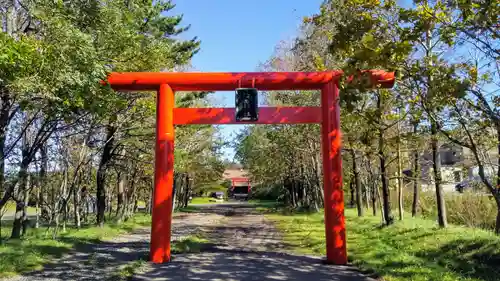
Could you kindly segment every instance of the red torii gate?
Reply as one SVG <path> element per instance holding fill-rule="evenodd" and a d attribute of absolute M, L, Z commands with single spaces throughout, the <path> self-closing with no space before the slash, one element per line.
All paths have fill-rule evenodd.
<path fill-rule="evenodd" d="M 324 185 L 324 199 L 327 263 L 342 265 L 347 263 L 342 175 L 339 92 L 339 79 L 343 76 L 343 71 L 326 71 L 324 72 L 255 72 L 233 73 L 149 73 L 145 72 L 131 73 L 110 73 L 107 82 L 113 89 L 123 91 L 157 91 L 155 170 L 152 228 L 150 247 L 150 260 L 156 264 L 170 261 L 171 237 L 172 203 L 174 155 L 174 125 L 203 124 L 243 124 L 236 121 L 234 108 L 174 108 L 175 102 L 174 95 L 175 91 L 230 91 L 239 88 L 256 88 L 260 90 L 321 90 L 321 107 L 259 107 L 259 120 L 247 124 L 294 124 L 321 123 Z M 369 78 L 371 85 L 390 89 L 395 83 L 394 73 L 377 70 L 363 71 Z"/>
<path fill-rule="evenodd" d="M 245 182 L 247 183 L 248 191 L 249 193 L 251 188 L 250 179 L 248 178 L 241 177 L 237 177 L 235 178 L 231 178 L 231 190 L 235 190 L 233 189 L 237 186 L 235 186 L 235 183 L 241 182 Z"/>

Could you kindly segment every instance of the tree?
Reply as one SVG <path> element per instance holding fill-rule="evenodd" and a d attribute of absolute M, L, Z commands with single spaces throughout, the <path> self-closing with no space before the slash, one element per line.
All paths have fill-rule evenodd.
<path fill-rule="evenodd" d="M 166 16 L 175 6 L 169 1 L 110 1 L 102 2 L 92 1 L 72 1 L 61 3 L 51 1 L 19 2 L 0 10 L 3 30 L 0 34 L 0 100 L 0 104 L 1 188 L 0 209 L 10 200 L 15 200 L 18 210 L 12 233 L 13 238 L 21 237 L 26 223 L 26 207 L 33 201 L 42 209 L 40 218 L 54 228 L 54 238 L 60 226 L 64 229 L 71 217 L 76 227 L 86 223 L 95 203 L 92 193 L 97 194 L 98 224 L 104 224 L 106 206 L 117 206 L 116 218 L 119 222 L 128 219 L 137 209 L 138 201 L 151 202 L 152 168 L 155 115 L 155 95 L 115 92 L 100 83 L 109 71 L 149 71 L 172 70 L 188 63 L 199 47 L 197 39 L 182 41 L 176 36 L 188 29 L 180 26 L 182 16 Z M 176 168 L 181 161 L 188 173 L 200 184 L 218 180 L 221 173 L 219 149 L 222 142 L 215 136 L 217 132 L 212 125 L 188 130 L 178 127 L 178 133 L 185 136 L 177 139 L 178 152 L 189 146 L 194 136 L 200 138 L 200 146 L 183 150 L 187 157 L 176 159 Z M 206 93 L 190 93 L 179 98 L 180 103 L 191 105 L 205 98 Z M 36 197 L 30 196 L 36 187 Z M 114 185 L 116 179 L 116 192 L 110 187 Z M 6 168 L 4 163 L 15 163 Z M 20 21 L 13 21 L 12 14 Z M 201 169 L 205 164 L 209 168 Z"/>
<path fill-rule="evenodd" d="M 394 24 L 396 20 L 394 14 L 396 10 L 395 3 L 389 0 L 383 3 L 376 1 L 361 2 L 357 1 L 339 1 L 333 0 L 322 3 L 321 13 L 312 17 L 311 22 L 318 26 L 327 26 L 332 27 L 324 32 L 329 39 L 328 49 L 331 55 L 341 62 L 340 67 L 348 74 L 356 74 L 359 69 L 381 68 L 388 69 L 396 67 L 400 61 L 404 59 L 411 47 L 404 42 L 397 41 L 398 35 Z M 358 84 L 345 87 L 341 92 L 341 96 L 348 111 L 351 111 L 363 103 L 363 95 L 372 94 L 372 99 L 376 100 L 371 109 L 362 108 L 364 112 L 360 112 L 371 125 L 377 128 L 377 148 L 379 160 L 380 178 L 382 188 L 385 224 L 390 225 L 393 221 L 390 204 L 389 178 L 387 172 L 388 158 L 385 140 L 387 131 L 392 126 L 387 126 L 384 114 L 392 105 L 387 102 L 392 102 L 393 91 L 381 91 L 377 90 L 370 93 L 363 89 L 364 84 Z"/>
<path fill-rule="evenodd" d="M 197 51 L 199 43 L 196 39 L 185 41 L 176 40 L 173 36 L 183 33 L 188 28 L 178 27 L 183 17 L 179 16 L 164 16 L 175 7 L 170 1 L 147 1 L 138 3 L 118 1 L 111 1 L 105 5 L 103 4 L 75 1 L 62 6 L 62 12 L 70 14 L 75 20 L 74 24 L 82 30 L 90 34 L 95 40 L 100 60 L 108 65 L 108 69 L 114 71 L 135 71 L 172 69 L 177 65 L 186 63 Z M 112 159 L 115 146 L 115 136 L 122 121 L 116 116 L 125 115 L 133 105 L 136 98 L 118 93 L 110 95 L 103 95 L 99 105 L 107 109 L 109 114 L 107 130 L 104 141 L 105 145 L 101 158 L 97 176 L 97 204 L 98 214 L 97 224 L 103 225 L 106 206 L 106 179 L 109 163 Z"/>
<path fill-rule="evenodd" d="M 39 149 L 55 131 L 61 128 L 64 119 L 66 124 L 70 124 L 75 116 L 75 112 L 85 107 L 93 98 L 99 85 L 98 81 L 104 77 L 104 67 L 100 66 L 95 59 L 95 54 L 91 41 L 87 37 L 71 26 L 64 26 L 67 22 L 64 18 L 56 16 L 47 18 L 43 15 L 34 15 L 27 9 L 28 18 L 36 21 L 29 33 L 18 33 L 2 34 L 2 39 L 10 43 L 7 47 L 9 56 L 3 57 L 2 66 L 2 83 L 3 105 L 14 109 L 3 111 L 8 118 L 4 120 L 4 125 L 8 126 L 13 119 L 17 116 L 25 120 L 18 122 L 21 128 L 19 137 L 14 137 L 8 147 L 4 149 L 3 160 L 12 151 L 20 145 L 23 152 L 19 161 L 19 169 L 15 178 L 7 184 L 0 205 L 2 206 L 16 193 L 15 199 L 18 211 L 26 208 L 26 201 L 29 195 L 27 180 L 27 171 Z M 21 223 L 15 223 L 12 236 L 17 238 Z M 16 63 L 17 61 L 29 63 L 25 65 L 20 64 L 16 67 L 9 68 L 9 64 Z M 29 132 L 30 136 L 21 137 Z M 27 38 L 19 40 L 15 38 Z M 20 139 L 24 139 L 19 145 Z M 70 103 L 70 99 L 75 102 Z"/>

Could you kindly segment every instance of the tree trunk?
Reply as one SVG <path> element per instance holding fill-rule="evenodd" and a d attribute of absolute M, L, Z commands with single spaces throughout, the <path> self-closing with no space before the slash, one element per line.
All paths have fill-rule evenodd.
<path fill-rule="evenodd" d="M 305 174 L 304 164 L 306 160 L 305 161 L 304 157 L 300 156 L 298 164 L 299 163 L 300 163 L 299 168 L 299 173 L 300 189 L 301 195 L 300 193 L 301 199 L 301 203 L 305 208 L 310 209 L 310 203 L 308 197 L 308 192 L 307 192 L 309 184 L 308 183 Z"/>
<path fill-rule="evenodd" d="M 50 221 L 53 222 L 54 222 L 54 239 L 55 237 L 55 230 L 56 232 L 59 226 L 59 211 L 58 213 L 59 205 L 59 200 L 56 199 L 57 189 L 58 188 L 54 185 L 52 185 L 51 195 L 52 209 L 50 215 Z M 63 185 L 63 181 L 61 181 L 62 183 Z"/>
<path fill-rule="evenodd" d="M 379 203 L 381 212 L 380 211 L 381 215 L 382 222 L 384 222 L 385 224 L 386 219 L 384 211 L 384 208 L 383 201 L 380 194 L 380 189 L 378 185 L 375 185 L 376 196 Z"/>
<path fill-rule="evenodd" d="M 432 147 L 433 171 L 436 194 L 437 207 L 438 211 L 438 220 L 439 226 L 443 228 L 447 227 L 447 219 L 445 202 L 442 189 L 441 182 L 442 181 L 441 176 L 441 161 L 439 140 L 437 138 L 437 128 L 435 122 L 431 122 L 431 135 L 432 139 L 431 143 Z"/>
<path fill-rule="evenodd" d="M 371 190 L 370 186 L 371 182 L 369 178 L 370 177 L 370 173 L 367 169 L 363 178 L 362 176 L 361 186 L 362 184 L 363 190 L 363 194 L 362 192 L 363 198 L 363 203 L 365 207 L 365 209 L 369 209 L 371 205 Z M 363 164 L 365 160 L 365 158 L 363 155 L 361 158 L 362 162 L 361 163 Z"/>
<path fill-rule="evenodd" d="M 292 196 L 292 205 L 295 209 L 298 205 L 295 189 L 295 183 L 292 179 L 289 184 L 290 184 L 290 188 Z"/>
<path fill-rule="evenodd" d="M 66 200 L 64 200 L 63 203 L 63 214 L 62 229 L 62 233 L 66 233 L 67 228 L 66 230 L 68 215 L 68 205 Z"/>
<path fill-rule="evenodd" d="M 136 188 L 136 183 L 137 173 L 138 175 L 137 169 L 134 168 L 134 171 L 131 178 L 130 179 L 127 184 L 129 185 L 126 195 L 127 193 L 127 206 L 125 218 L 126 219 L 131 218 L 132 214 L 136 212 L 137 199 Z"/>
<path fill-rule="evenodd" d="M 16 201 L 16 209 L 15 213 L 14 218 L 11 235 L 11 239 L 19 239 L 21 236 L 22 224 L 24 205 L 24 201 Z"/>
<path fill-rule="evenodd" d="M 88 211 L 90 207 L 89 200 L 90 199 L 86 197 L 88 196 L 83 195 L 85 196 L 84 197 L 79 199 L 84 201 L 81 202 L 83 202 L 82 215 L 82 219 L 84 223 L 87 223 L 88 221 L 88 216 L 89 212 Z"/>
<path fill-rule="evenodd" d="M 193 181 L 193 177 L 191 177 L 187 172 L 186 174 L 186 183 L 183 195 L 183 202 L 182 202 L 184 207 L 187 207 L 188 204 L 190 191 L 192 187 Z"/>
<path fill-rule="evenodd" d="M 174 200 L 173 201 L 173 205 L 172 210 L 174 210 L 179 207 L 180 204 L 182 208 L 182 199 L 181 201 L 182 194 L 178 194 L 181 193 L 182 193 L 184 186 L 184 174 L 179 172 L 176 183 L 173 188 L 172 195 Z"/>
<path fill-rule="evenodd" d="M 360 217 L 364 215 L 364 211 L 362 201 L 361 188 L 359 171 L 357 163 L 357 155 L 356 151 L 352 148 L 351 153 L 353 165 L 354 181 L 355 192 L 356 196 L 356 203 L 358 215 Z"/>
<path fill-rule="evenodd" d="M 148 214 L 152 214 L 152 208 L 154 196 L 153 195 L 154 189 L 153 184 L 151 184 L 149 190 L 149 200 L 146 200 L 147 204 L 147 212 Z M 151 183 L 152 183 L 155 181 L 153 180 Z"/>
<path fill-rule="evenodd" d="M 419 150 L 417 146 L 413 153 L 413 171 L 412 175 L 413 179 L 413 192 L 412 213 L 412 217 L 416 217 L 417 216 L 418 208 L 419 197 L 420 187 L 420 179 Z M 413 132 L 415 136 L 418 132 L 418 122 L 415 122 L 413 126 Z"/>
<path fill-rule="evenodd" d="M 28 186 L 27 187 L 28 182 L 28 178 L 27 167 L 21 167 L 20 175 L 19 188 L 15 197 L 16 205 L 16 210 L 13 224 L 12 228 L 11 237 L 12 239 L 16 239 L 20 238 L 25 231 L 25 226 L 26 228 L 25 222 L 27 218 L 26 213 L 27 201 L 29 193 Z"/>
<path fill-rule="evenodd" d="M 496 222 L 495 229 L 495 233 L 496 235 L 500 235 L 500 207 L 496 207 L 498 208 L 497 211 Z M 497 202 L 497 206 L 500 206 L 500 202 Z M 500 200 L 496 200 L 499 201 L 500 201 Z"/>
<path fill-rule="evenodd" d="M 397 124 L 397 169 L 398 177 L 397 181 L 398 185 L 398 204 L 399 220 L 403 220 L 404 216 L 403 195 L 403 184 L 402 169 L 401 152 L 401 148 L 400 127 L 400 120 Z"/>
<path fill-rule="evenodd" d="M 62 207 L 63 216 L 62 225 L 62 232 L 64 233 L 66 232 L 66 228 L 68 209 L 68 203 L 67 199 L 69 199 L 68 195 L 68 182 L 69 164 L 68 159 L 69 155 L 67 155 L 65 162 L 65 166 L 63 183 L 61 187 L 61 192 L 63 200 L 62 201 L 63 206 Z"/>
<path fill-rule="evenodd" d="M 186 188 L 184 191 L 184 196 L 183 194 L 184 200 L 182 203 L 182 204 L 184 207 L 184 208 L 188 206 L 189 204 L 189 195 L 191 191 L 193 184 L 193 178 L 190 177 L 189 174 L 186 174 Z"/>
<path fill-rule="evenodd" d="M 119 172 L 117 176 L 118 181 L 117 188 L 117 208 L 116 212 L 117 216 L 117 222 L 120 223 L 123 221 L 125 214 L 125 208 L 127 204 L 126 199 L 126 174 L 122 172 Z"/>
<path fill-rule="evenodd" d="M 106 143 L 105 143 L 101 157 L 97 173 L 97 178 L 96 182 L 97 186 L 96 194 L 97 200 L 97 224 L 101 227 L 103 226 L 105 221 L 106 201 L 106 174 L 110 161 L 112 157 L 112 152 L 114 144 L 114 136 L 116 131 L 116 127 L 113 124 L 117 117 L 111 119 L 109 124 L 107 127 Z"/>
<path fill-rule="evenodd" d="M 41 187 L 39 183 L 40 183 L 39 180 L 36 184 L 35 189 L 36 187 L 36 191 L 35 212 L 35 216 L 36 214 L 35 221 L 35 229 L 38 229 L 39 227 L 40 208 L 40 189 Z"/>
<path fill-rule="evenodd" d="M 287 184 L 289 189 L 291 206 L 295 208 L 296 207 L 295 194 L 294 188 L 293 181 L 287 179 Z"/>
<path fill-rule="evenodd" d="M 184 190 L 186 187 L 186 180 L 185 173 L 179 173 L 178 175 L 178 179 L 177 184 L 174 191 L 173 195 L 176 200 L 175 204 L 176 206 L 181 205 L 179 206 L 183 207 L 183 200 L 182 198 L 184 191 Z"/>
<path fill-rule="evenodd" d="M 378 196 L 378 188 L 376 184 L 376 180 L 373 174 L 373 172 L 371 164 L 371 157 L 367 155 L 367 166 L 369 181 L 370 192 L 371 198 L 372 210 L 373 216 L 377 216 L 377 209 L 376 205 Z"/>
<path fill-rule="evenodd" d="M 369 190 L 368 186 L 369 186 L 366 182 L 366 181 L 362 182 L 361 181 L 362 191 L 362 202 L 365 209 L 367 209 L 371 206 L 369 204 L 370 200 L 369 195 Z"/>
<path fill-rule="evenodd" d="M 112 217 L 113 207 L 113 196 L 111 188 L 107 188 L 107 202 L 108 218 L 110 218 Z"/>
<path fill-rule="evenodd" d="M 420 174 L 419 155 L 418 150 L 414 152 L 414 169 L 412 175 L 414 177 L 413 184 L 413 193 L 412 212 L 412 217 L 416 217 L 418 212 L 419 195 L 420 189 Z"/>
<path fill-rule="evenodd" d="M 435 106 L 431 105 L 427 110 L 431 120 L 431 141 L 432 151 L 433 169 L 438 215 L 438 220 L 439 226 L 443 228 L 447 226 L 446 210 L 441 183 L 442 178 L 441 175 L 441 166 L 440 147 L 438 137 L 438 128 L 436 122 L 432 118 L 433 111 L 435 110 Z M 425 56 L 427 59 L 426 65 L 429 69 L 433 67 L 433 60 L 429 58 L 433 56 L 432 32 L 430 27 L 434 26 L 431 23 L 427 24 L 425 40 Z M 433 91 L 433 77 L 430 71 L 427 71 L 427 95 L 430 95 Z"/>
<path fill-rule="evenodd" d="M 45 142 L 40 148 L 40 162 L 41 160 L 39 173 L 38 190 L 38 203 L 40 210 L 41 214 L 48 214 L 50 213 L 49 209 L 50 207 L 46 201 L 48 201 L 48 196 L 46 187 L 47 179 L 48 159 L 47 146 Z M 38 224 L 38 217 L 37 222 Z"/>
<path fill-rule="evenodd" d="M 5 152 L 4 154 L 5 146 L 5 138 L 6 140 L 5 132 L 2 131 L 6 129 L 4 129 L 0 128 L 0 195 L 3 195 L 5 191 L 6 193 L 5 184 Z"/>
<path fill-rule="evenodd" d="M 356 206 L 355 194 L 354 181 L 354 175 L 350 180 L 349 184 L 350 196 L 350 204 L 349 202 L 350 207 L 352 207 Z"/>
<path fill-rule="evenodd" d="M 23 191 L 24 193 L 23 198 L 24 202 L 23 206 L 22 223 L 22 236 L 24 236 L 27 234 L 28 224 L 29 223 L 28 218 L 28 208 L 31 185 L 30 180 L 31 178 L 29 174 L 28 174 L 26 178 L 26 184 Z"/>
<path fill-rule="evenodd" d="M 494 196 L 495 196 L 498 210 L 497 215 L 495 229 L 495 233 L 500 236 L 500 120 L 496 125 L 497 134 L 498 152 L 498 157 L 497 162 L 498 160 L 497 173 L 497 183 Z"/>
<path fill-rule="evenodd" d="M 390 198 L 390 194 L 389 187 L 386 174 L 385 161 L 385 156 L 381 156 L 380 162 L 381 168 L 380 166 L 381 178 L 382 193 L 383 211 L 386 225 L 391 225 L 393 222 L 393 218 L 391 213 Z"/>
<path fill-rule="evenodd" d="M 498 162 L 497 169 L 497 183 L 496 190 L 497 196 L 500 192 L 500 120 L 497 120 L 496 128 L 497 132 L 497 149 L 498 153 L 497 164 Z M 499 228 L 498 224 L 499 220 L 497 218 L 497 228 Z"/>
<path fill-rule="evenodd" d="M 30 162 L 32 162 L 28 158 L 29 151 L 28 150 L 29 148 L 27 132 L 25 132 L 22 137 L 22 150 L 21 154 L 23 159 L 21 163 L 20 169 L 18 174 L 19 178 L 19 182 L 17 194 L 14 198 L 16 202 L 16 211 L 13 225 L 12 229 L 11 238 L 17 239 L 20 238 L 25 226 L 24 223 L 27 216 L 25 216 L 28 193 L 28 167 Z"/>
<path fill-rule="evenodd" d="M 313 159 L 312 159 L 314 164 L 315 176 L 315 183 L 316 183 L 315 187 L 316 197 L 315 195 L 317 207 L 318 206 L 323 206 L 324 202 L 324 191 L 322 185 L 321 179 L 322 177 L 321 168 L 321 164 L 320 157 L 319 153 L 315 153 Z"/>
<path fill-rule="evenodd" d="M 7 135 L 7 131 L 10 120 L 10 115 L 11 111 L 12 103 L 8 90 L 4 87 L 0 87 L 0 103 L 1 101 L 0 108 L 0 195 L 5 192 L 5 161 L 6 157 L 5 152 L 5 144 Z M 11 194 L 6 194 L 9 199 Z"/>
<path fill-rule="evenodd" d="M 377 107 L 379 114 L 379 118 L 378 131 L 379 135 L 378 148 L 378 153 L 380 162 L 380 166 L 381 182 L 382 190 L 383 214 L 386 225 L 391 225 L 394 221 L 391 213 L 390 194 L 386 171 L 386 157 L 384 151 L 384 130 L 382 127 L 382 118 L 383 120 L 382 113 L 383 109 L 382 104 L 382 97 L 379 91 L 377 102 Z"/>
<path fill-rule="evenodd" d="M 301 206 L 301 202 L 299 194 L 299 188 L 300 188 L 298 184 L 297 180 L 294 179 L 292 182 L 294 194 L 296 207 L 300 207 Z"/>
<path fill-rule="evenodd" d="M 58 230 L 59 230 L 59 212 L 58 212 L 54 214 L 54 229 L 52 238 L 55 239 L 56 239 Z"/>
<path fill-rule="evenodd" d="M 192 189 L 193 179 L 189 177 L 189 174 L 186 174 L 186 186 L 184 194 L 184 198 L 183 207 L 187 207 L 189 203 L 189 198 L 190 190 Z"/>
<path fill-rule="evenodd" d="M 310 197 L 312 204 L 312 210 L 315 212 L 319 211 L 319 207 L 318 202 L 320 200 L 318 194 L 319 179 L 317 177 L 316 164 L 314 160 L 314 155 L 311 159 L 311 167 L 310 165 L 311 171 L 307 174 L 311 176 L 310 180 L 311 184 Z"/>
<path fill-rule="evenodd" d="M 295 178 L 293 182 L 295 195 L 296 201 L 297 208 L 303 206 L 301 205 L 300 190 L 300 184 Z"/>
<path fill-rule="evenodd" d="M 76 187 L 80 185 L 78 185 L 73 187 L 73 208 L 75 228 L 80 229 L 81 225 L 80 210 L 80 188 Z"/>

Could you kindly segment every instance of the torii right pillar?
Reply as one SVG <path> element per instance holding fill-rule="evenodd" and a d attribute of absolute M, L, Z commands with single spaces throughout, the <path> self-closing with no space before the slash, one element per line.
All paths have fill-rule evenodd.
<path fill-rule="evenodd" d="M 322 129 L 322 146 L 323 166 L 324 182 L 323 180 L 326 242 L 326 262 L 330 264 L 341 265 L 347 264 L 347 255 L 345 225 L 344 208 L 344 201 L 342 183 L 341 133 L 340 128 L 339 84 L 334 80 L 324 85 L 321 91 Z"/>

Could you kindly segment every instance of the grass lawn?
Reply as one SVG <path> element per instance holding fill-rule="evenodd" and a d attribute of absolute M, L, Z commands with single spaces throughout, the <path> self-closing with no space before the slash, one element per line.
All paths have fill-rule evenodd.
<path fill-rule="evenodd" d="M 178 208 L 174 211 L 177 213 L 196 213 L 200 211 L 200 207 L 195 205 L 190 205 L 184 208 Z"/>
<path fill-rule="evenodd" d="M 433 220 L 407 218 L 402 222 L 396 222 L 393 226 L 381 228 L 380 217 L 367 216 L 362 218 L 357 217 L 355 209 L 348 209 L 346 213 L 348 253 L 350 262 L 363 270 L 374 273 L 386 281 L 395 281 L 410 280 L 414 281 L 429 280 L 449 281 L 454 280 L 500 280 L 500 238 L 490 232 L 465 227 L 451 226 L 447 229 L 438 229 L 436 224 Z M 275 213 L 267 213 L 267 217 L 276 222 L 278 227 L 284 233 L 284 240 L 291 251 L 302 253 L 320 255 L 325 255 L 324 228 L 323 214 L 299 214 L 287 215 Z"/>
<path fill-rule="evenodd" d="M 16 209 L 16 205 L 14 202 L 10 201 L 4 206 L 4 208 L 0 211 L 5 215 L 12 215 L 14 214 Z M 29 206 L 27 209 L 29 215 L 30 214 L 36 214 L 36 208 L 34 207 Z"/>
<path fill-rule="evenodd" d="M 216 204 L 222 202 L 220 201 L 221 200 L 217 201 L 213 198 L 209 197 L 194 197 L 191 202 L 190 204 Z"/>
<path fill-rule="evenodd" d="M 172 254 L 193 253 L 200 253 L 207 245 L 209 241 L 206 239 L 201 235 L 192 235 L 194 236 L 190 236 L 178 241 L 173 241 L 171 246 L 171 250 Z"/>
<path fill-rule="evenodd" d="M 83 228 L 79 230 L 69 228 L 65 234 L 60 233 L 56 239 L 51 239 L 51 231 L 46 237 L 45 232 L 46 228 L 44 227 L 37 229 L 29 229 L 27 234 L 23 239 L 17 240 L 9 240 L 3 241 L 0 245 L 0 277 L 3 277 L 34 270 L 41 269 L 43 264 L 47 263 L 53 258 L 60 257 L 70 251 L 73 247 L 79 243 L 86 243 L 97 242 L 102 239 L 130 232 L 137 228 L 150 226 L 151 220 L 150 216 L 145 214 L 138 214 L 121 225 L 109 224 L 102 228 L 93 226 Z M 10 234 L 10 226 L 2 227 L 2 235 L 6 236 Z"/>
<path fill-rule="evenodd" d="M 265 213 L 269 213 L 269 212 L 273 213 L 278 211 L 282 207 L 281 203 L 274 200 L 252 200 L 254 199 L 247 201 L 251 204 L 255 206 L 258 211 Z"/>

